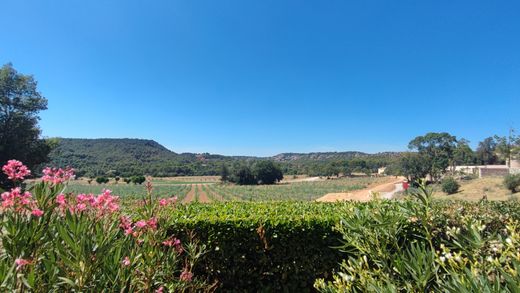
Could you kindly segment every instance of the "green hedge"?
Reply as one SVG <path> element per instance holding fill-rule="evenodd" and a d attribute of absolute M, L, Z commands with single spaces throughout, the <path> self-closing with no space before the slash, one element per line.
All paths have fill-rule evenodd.
<path fill-rule="evenodd" d="M 261 203 L 220 203 L 208 205 L 194 204 L 179 207 L 171 216 L 172 231 L 194 231 L 198 239 L 208 247 L 208 253 L 200 260 L 195 275 L 205 275 L 212 281 L 218 281 L 221 289 L 228 291 L 252 292 L 265 291 L 305 292 L 311 290 L 316 277 L 329 278 L 331 273 L 338 268 L 341 260 L 341 252 L 333 248 L 339 245 L 340 235 L 332 230 L 333 225 L 339 221 L 339 216 L 352 207 L 351 203 L 332 204 L 320 203 L 285 202 Z"/>
<path fill-rule="evenodd" d="M 212 282 L 218 281 L 218 287 L 223 291 L 246 292 L 304 292 L 313 291 L 313 283 L 318 278 L 331 279 L 331 274 L 339 269 L 341 261 L 350 255 L 337 249 L 341 244 L 342 235 L 333 230 L 333 226 L 362 206 L 369 210 L 380 211 L 404 209 L 398 201 L 368 202 L 366 203 L 349 203 L 278 202 L 262 203 L 230 202 L 226 203 L 182 205 L 172 212 L 170 220 L 171 231 L 183 231 L 184 235 L 175 235 L 185 239 L 191 230 L 198 240 L 207 246 L 207 252 L 199 261 L 195 271 L 196 276 L 206 278 Z M 474 203 L 459 201 L 436 201 L 433 206 L 432 224 L 434 231 L 434 241 L 437 245 L 446 236 L 443 231 L 449 226 L 458 227 L 469 217 L 482 220 L 490 233 L 497 233 L 504 228 L 503 217 L 520 220 L 520 204 L 516 202 L 490 202 Z M 410 228 L 401 231 L 394 236 L 407 243 L 409 234 L 415 229 L 413 223 Z"/>

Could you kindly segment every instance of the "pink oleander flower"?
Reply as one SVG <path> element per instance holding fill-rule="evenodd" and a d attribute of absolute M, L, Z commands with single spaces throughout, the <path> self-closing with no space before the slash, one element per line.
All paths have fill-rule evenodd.
<path fill-rule="evenodd" d="M 31 172 L 22 162 L 15 160 L 9 160 L 6 165 L 5 164 L 2 168 L 3 172 L 8 176 L 8 179 L 13 180 L 24 180 L 26 176 L 30 176 Z"/>
<path fill-rule="evenodd" d="M 62 183 L 75 178 L 74 171 L 74 169 L 68 167 L 64 170 L 60 168 L 58 168 L 60 169 L 47 167 L 42 170 L 43 174 L 42 181 L 51 183 L 56 184 Z"/>
<path fill-rule="evenodd" d="M 159 293 L 163 293 L 164 289 L 164 287 L 162 286 L 160 287 L 154 292 Z"/>
<path fill-rule="evenodd" d="M 75 210 L 81 212 L 85 210 L 86 210 L 87 207 L 85 203 L 80 203 L 76 205 Z"/>
<path fill-rule="evenodd" d="M 161 206 L 165 206 L 169 204 L 169 201 L 166 199 L 160 199 L 159 201 L 159 205 Z"/>
<path fill-rule="evenodd" d="M 186 269 L 184 269 L 180 276 L 180 280 L 187 282 L 193 281 L 192 280 L 193 274 L 189 271 Z"/>
<path fill-rule="evenodd" d="M 15 207 L 17 209 L 21 209 L 25 207 L 26 206 L 30 206 L 34 204 L 31 193 L 27 192 L 27 191 L 22 193 L 21 188 L 17 187 L 18 188 L 14 188 L 9 192 L 5 192 L 0 195 L 0 196 L 2 200 L 2 207 L 5 208 Z"/>
<path fill-rule="evenodd" d="M 58 195 L 57 195 L 56 199 L 56 203 L 61 207 L 65 206 L 67 203 L 66 198 L 64 194 L 60 194 Z"/>
<path fill-rule="evenodd" d="M 181 241 L 178 239 L 174 238 L 170 238 L 170 239 L 163 241 L 162 244 L 169 247 L 176 246 L 177 246 L 181 245 Z"/>
<path fill-rule="evenodd" d="M 121 263 L 123 264 L 121 265 L 128 266 L 131 264 L 130 260 L 128 256 L 125 256 L 125 257 L 122 261 Z"/>
<path fill-rule="evenodd" d="M 24 259 L 19 258 L 15 260 L 15 263 L 17 267 L 16 266 L 16 270 L 20 270 L 23 266 L 30 264 L 30 261 L 25 259 Z"/>
<path fill-rule="evenodd" d="M 35 209 L 33 209 L 31 213 L 32 215 L 37 217 L 41 217 L 44 213 L 43 211 L 37 208 Z"/>
<path fill-rule="evenodd" d="M 147 226 L 147 222 L 144 220 L 139 220 L 139 221 L 135 223 L 135 226 L 139 228 L 145 228 Z"/>
<path fill-rule="evenodd" d="M 149 228 L 153 230 L 156 230 L 157 228 L 157 220 L 154 216 L 153 218 L 150 218 L 146 223 Z"/>

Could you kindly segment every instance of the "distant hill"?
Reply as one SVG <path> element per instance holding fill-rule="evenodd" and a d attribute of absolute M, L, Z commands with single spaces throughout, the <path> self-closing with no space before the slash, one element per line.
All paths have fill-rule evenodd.
<path fill-rule="evenodd" d="M 75 168 L 79 176 L 89 176 L 110 175 L 129 176 L 139 174 L 147 174 L 155 176 L 208 175 L 218 175 L 222 164 L 226 164 L 230 167 L 239 163 L 251 163 L 258 160 L 272 159 L 282 164 L 285 172 L 295 174 L 300 173 L 312 173 L 317 170 L 323 169 L 323 166 L 331 162 L 344 161 L 356 159 L 363 159 L 369 161 L 368 167 L 372 169 L 384 164 L 390 159 L 399 155 L 399 153 L 390 153 L 369 154 L 355 151 L 347 152 L 284 153 L 271 157 L 235 156 L 227 156 L 205 153 L 201 154 L 187 153 L 178 154 L 170 150 L 153 140 L 137 139 L 86 139 L 58 138 L 58 145 L 50 154 L 50 165 L 57 166 L 71 166 Z"/>

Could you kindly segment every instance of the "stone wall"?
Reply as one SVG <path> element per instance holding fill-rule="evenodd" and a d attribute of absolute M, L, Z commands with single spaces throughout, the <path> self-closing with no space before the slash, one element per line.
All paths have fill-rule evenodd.
<path fill-rule="evenodd" d="M 501 177 L 505 176 L 509 174 L 509 168 L 505 167 L 506 168 L 488 168 L 483 167 L 479 168 L 479 176 L 480 178 L 485 177 Z"/>

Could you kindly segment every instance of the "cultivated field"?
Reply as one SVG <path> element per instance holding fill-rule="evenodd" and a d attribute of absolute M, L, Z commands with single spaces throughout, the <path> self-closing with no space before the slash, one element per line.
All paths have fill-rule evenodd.
<path fill-rule="evenodd" d="M 218 183 L 215 178 L 206 176 L 202 177 L 183 177 L 178 179 L 166 178 L 153 178 L 154 194 L 160 197 L 166 197 L 177 196 L 182 203 L 197 202 L 234 201 L 279 201 L 286 200 L 311 201 L 329 193 L 349 192 L 385 182 L 386 178 L 373 178 L 365 177 L 345 178 L 330 180 L 319 180 L 288 182 L 274 185 L 246 186 Z M 139 198 L 146 193 L 144 185 L 127 184 L 123 182 L 106 184 L 88 183 L 82 179 L 68 183 L 67 192 L 82 193 L 99 193 L 103 189 L 109 189 L 123 198 Z"/>

